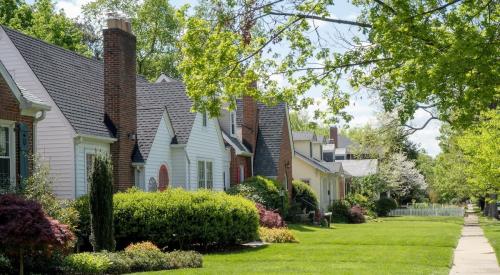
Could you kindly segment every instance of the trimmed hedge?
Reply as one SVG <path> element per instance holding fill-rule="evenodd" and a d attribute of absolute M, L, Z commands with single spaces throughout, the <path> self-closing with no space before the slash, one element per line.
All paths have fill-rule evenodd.
<path fill-rule="evenodd" d="M 233 196 L 220 192 L 204 190 L 194 192 L 181 189 L 169 189 L 162 192 L 134 192 L 118 193 L 113 196 L 115 236 L 118 247 L 124 247 L 131 243 L 145 241 L 152 241 L 161 247 L 180 248 L 198 247 L 203 248 L 210 246 L 228 246 L 258 239 L 259 215 L 253 202 L 238 196 Z M 81 229 L 83 233 L 88 231 Z"/>
<path fill-rule="evenodd" d="M 260 176 L 257 176 L 246 179 L 244 182 L 232 187 L 227 190 L 227 193 L 233 195 L 240 195 L 255 202 L 263 205 L 270 210 L 278 210 L 284 218 L 285 217 L 288 209 L 288 196 L 281 183 L 272 179 Z M 285 196 L 280 196 L 280 190 L 284 191 Z"/>
<path fill-rule="evenodd" d="M 347 201 L 343 200 L 335 200 L 337 201 L 333 201 L 332 205 L 329 207 L 329 211 L 332 212 L 332 221 L 338 223 L 347 223 L 349 220 L 350 214 L 350 210 L 351 206 Z"/>
<path fill-rule="evenodd" d="M 397 208 L 397 204 L 395 200 L 391 198 L 380 198 L 379 200 L 375 202 L 375 208 L 378 216 L 384 217 L 388 215 L 390 212 L 392 210 Z"/>
<path fill-rule="evenodd" d="M 260 227 L 259 230 L 259 234 L 261 241 L 269 243 L 289 243 L 298 242 L 294 235 L 293 234 L 288 228 L 272 228 Z"/>

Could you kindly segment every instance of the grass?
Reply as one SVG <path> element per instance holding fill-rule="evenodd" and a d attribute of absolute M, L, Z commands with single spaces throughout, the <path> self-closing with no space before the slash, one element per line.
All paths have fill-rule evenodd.
<path fill-rule="evenodd" d="M 495 251 L 497 258 L 497 259 L 500 263 L 500 221 L 484 217 L 480 217 L 480 224 L 484 232 L 485 236 Z"/>
<path fill-rule="evenodd" d="M 463 220 L 459 218 L 439 217 L 397 217 L 381 219 L 381 222 L 373 222 L 355 225 L 351 224 L 337 224 L 331 229 L 297 225 L 290 226 L 300 243 L 288 244 L 272 244 L 266 247 L 251 249 L 228 253 L 219 253 L 204 255 L 203 268 L 141 273 L 150 275 L 161 274 L 324 274 L 448 274 L 452 261 L 453 250 L 458 241 Z"/>

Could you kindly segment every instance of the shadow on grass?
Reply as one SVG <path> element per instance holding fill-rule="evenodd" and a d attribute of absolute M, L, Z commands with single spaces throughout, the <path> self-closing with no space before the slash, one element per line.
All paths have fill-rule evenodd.
<path fill-rule="evenodd" d="M 269 244 L 265 245 L 256 247 L 250 247 L 242 246 L 234 247 L 231 249 L 224 251 L 213 251 L 204 253 L 202 254 L 218 255 L 237 254 L 243 254 L 257 252 L 268 248 L 269 246 Z"/>

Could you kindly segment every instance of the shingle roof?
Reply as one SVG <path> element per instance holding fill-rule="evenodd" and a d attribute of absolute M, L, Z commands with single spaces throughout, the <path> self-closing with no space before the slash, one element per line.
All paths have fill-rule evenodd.
<path fill-rule="evenodd" d="M 314 135 L 312 132 L 306 131 L 294 131 L 292 132 L 293 140 L 299 141 L 300 140 L 305 140 L 312 141 L 314 137 Z"/>
<path fill-rule="evenodd" d="M 251 153 L 242 143 L 239 139 L 228 134 L 224 131 L 222 130 L 223 139 L 236 150 L 237 154 L 240 153 L 240 154 L 243 153 L 251 154 Z"/>
<path fill-rule="evenodd" d="M 326 173 L 340 173 L 342 170 L 342 164 L 339 162 L 330 162 L 322 161 L 312 158 L 306 156 L 296 151 L 295 152 L 295 153 L 298 157 L 302 159 L 314 167 Z"/>
<path fill-rule="evenodd" d="M 191 112 L 192 101 L 187 96 L 183 82 L 178 81 L 171 82 L 149 83 L 137 83 L 138 114 L 138 134 L 140 142 L 141 151 L 146 158 L 153 140 L 160 121 L 162 112 L 166 109 L 170 119 L 177 141 L 180 145 L 187 143 L 197 113 Z M 144 137 L 144 142 L 140 139 Z"/>
<path fill-rule="evenodd" d="M 104 123 L 103 63 L 95 59 L 91 59 L 67 50 L 2 26 L 2 27 L 54 101 L 73 127 L 77 133 L 106 137 L 110 137 L 111 135 Z"/>
<path fill-rule="evenodd" d="M 280 149 L 283 136 L 283 125 L 286 121 L 286 117 L 287 107 L 285 103 L 281 103 L 274 106 L 267 106 L 261 103 L 258 103 L 259 115 L 259 127 L 257 137 L 254 164 L 254 174 L 271 177 L 277 176 L 278 170 L 278 165 L 280 157 Z"/>

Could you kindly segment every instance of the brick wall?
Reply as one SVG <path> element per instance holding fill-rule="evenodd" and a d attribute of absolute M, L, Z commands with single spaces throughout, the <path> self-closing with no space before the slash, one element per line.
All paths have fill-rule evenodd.
<path fill-rule="evenodd" d="M 136 141 L 132 137 L 136 135 L 137 130 L 136 107 L 136 39 L 134 35 L 122 29 L 116 28 L 109 28 L 104 30 L 104 74 L 105 112 L 116 128 L 116 137 L 118 141 L 113 143 L 110 148 L 112 157 L 115 189 L 120 190 L 124 190 L 134 186 L 134 171 L 132 165 L 132 155 L 134 146 Z"/>
<path fill-rule="evenodd" d="M 230 173 L 230 186 L 232 186 L 236 185 L 240 183 L 239 178 L 239 169 L 240 165 L 244 165 L 245 173 L 245 179 L 249 177 L 251 177 L 251 157 L 237 156 L 235 152 L 234 148 L 231 148 L 231 152 Z"/>
<path fill-rule="evenodd" d="M 256 101 L 252 97 L 248 96 L 243 96 L 243 103 L 242 134 L 242 140 L 244 145 L 247 146 L 250 151 L 253 152 L 255 151 L 256 142 L 257 140 L 258 118 L 258 110 Z"/>
<path fill-rule="evenodd" d="M 280 157 L 278 171 L 278 175 L 277 177 L 278 181 L 283 182 L 286 172 L 288 183 L 287 181 L 288 187 L 288 194 L 291 199 L 292 192 L 292 153 L 291 148 L 289 131 L 288 124 L 286 118 L 284 118 L 282 128 L 282 140 L 280 148 Z"/>
<path fill-rule="evenodd" d="M 5 80 L 0 75 L 0 120 L 6 120 L 24 123 L 28 126 L 29 138 L 29 156 L 33 155 L 33 117 L 26 116 L 22 116 L 18 101 L 8 86 Z M 19 165 L 20 156 L 19 153 L 19 146 L 20 142 L 18 133 L 16 127 L 16 141 L 15 139 L 16 147 L 16 183 L 18 184 L 20 179 L 19 170 L 20 172 Z M 32 174 L 33 163 L 30 157 L 29 164 L 29 174 Z"/>

